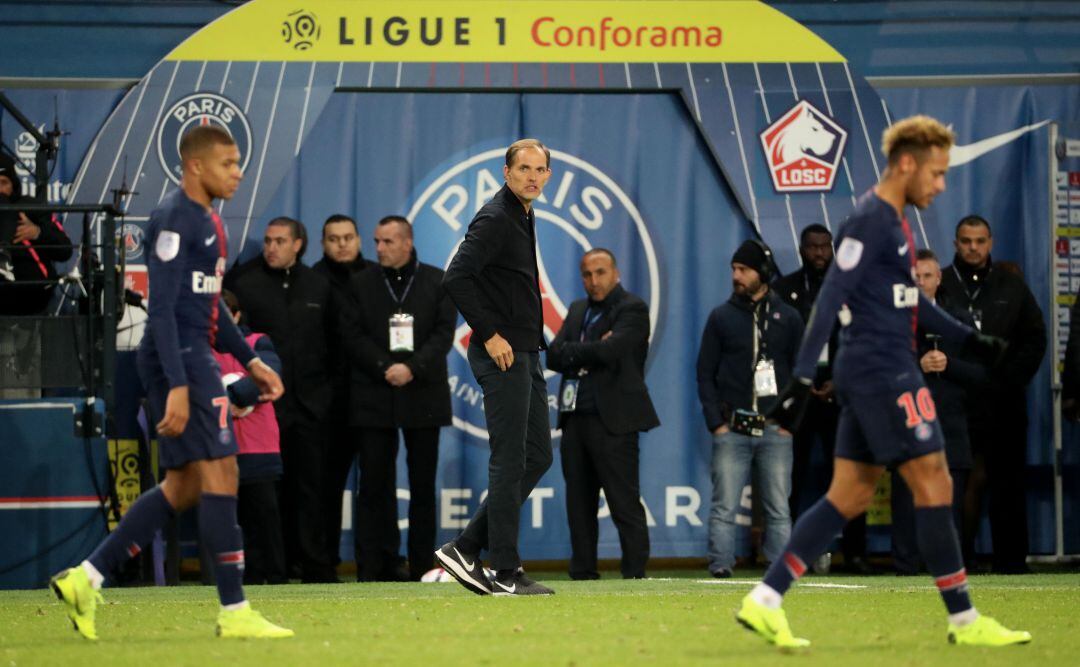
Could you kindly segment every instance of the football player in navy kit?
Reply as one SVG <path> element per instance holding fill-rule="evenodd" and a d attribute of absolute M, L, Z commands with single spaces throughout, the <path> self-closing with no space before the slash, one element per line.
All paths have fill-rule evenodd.
<path fill-rule="evenodd" d="M 953 132 L 927 116 L 913 116 L 890 126 L 883 135 L 882 149 L 889 163 L 878 184 L 860 198 L 854 211 L 840 228 L 835 262 L 829 269 L 808 324 L 791 381 L 779 398 L 771 416 L 788 429 L 797 424 L 809 393 L 816 364 L 838 314 L 843 327 L 833 375 L 840 409 L 832 482 L 827 494 L 798 519 L 782 557 L 771 564 L 763 579 L 744 599 L 735 616 L 740 623 L 782 649 L 808 647 L 809 641 L 793 636 L 780 603 L 788 588 L 828 546 L 848 521 L 868 509 L 877 480 L 889 465 L 897 468 L 914 495 L 918 547 L 948 610 L 948 638 L 951 643 L 987 646 L 1029 643 L 1030 633 L 1006 629 L 991 618 L 979 614 L 970 601 L 960 547 L 951 515 L 952 487 L 933 399 L 924 383 L 915 355 L 915 326 L 962 343 L 981 356 L 992 359 L 1001 355 L 1004 343 L 955 321 L 922 295 L 914 280 L 916 246 L 903 210 L 908 203 L 922 210 L 944 189 Z"/>
<path fill-rule="evenodd" d="M 179 512 L 199 504 L 199 532 L 201 544 L 211 553 L 221 606 L 217 622 L 217 636 L 262 638 L 291 637 L 293 632 L 270 623 L 248 605 L 242 589 L 244 557 L 242 535 L 236 519 L 238 479 L 235 439 L 232 434 L 229 401 L 212 348 L 230 353 L 243 363 L 259 388 L 261 401 L 274 401 L 284 393 L 280 377 L 254 354 L 220 302 L 221 283 L 226 261 L 227 245 L 222 221 L 211 206 L 214 198 L 231 199 L 242 178 L 239 149 L 227 131 L 210 125 L 197 127 L 184 134 L 180 147 L 183 169 L 181 187 L 168 195 L 151 215 L 148 232 L 150 297 L 146 333 L 138 350 L 137 365 L 158 430 L 161 464 L 167 470 L 163 483 L 141 496 L 114 530 L 81 565 L 65 570 L 52 579 L 51 588 L 64 604 L 76 630 L 88 639 L 96 639 L 95 612 L 104 578 L 143 547 L 168 520 Z"/>

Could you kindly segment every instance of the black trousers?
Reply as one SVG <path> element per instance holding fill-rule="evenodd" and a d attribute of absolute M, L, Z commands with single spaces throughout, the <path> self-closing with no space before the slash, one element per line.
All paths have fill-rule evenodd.
<path fill-rule="evenodd" d="M 273 479 L 240 483 L 238 493 L 238 522 L 243 532 L 245 559 L 244 584 L 277 584 L 288 583 L 281 521 L 278 504 L 278 483 Z"/>
<path fill-rule="evenodd" d="M 358 580 L 365 581 L 393 580 L 398 565 L 401 541 L 398 519 L 396 472 L 399 432 L 397 428 L 362 428 L 359 433 L 362 444 L 360 459 L 361 474 L 356 506 L 356 529 Z M 405 443 L 410 495 L 409 501 L 407 550 L 410 578 L 417 580 L 433 567 L 436 530 L 436 510 L 435 487 L 438 459 L 439 427 L 402 429 Z"/>
<path fill-rule="evenodd" d="M 790 497 L 790 510 L 793 525 L 800 513 L 801 506 L 810 506 L 819 496 L 813 486 L 815 471 L 811 465 L 813 448 L 819 440 L 822 447 L 822 454 L 827 466 L 826 487 L 831 483 L 839 410 L 838 406 L 813 398 L 809 405 L 802 423 L 793 436 L 793 460 L 792 491 Z M 865 513 L 848 522 L 843 529 L 840 540 L 841 552 L 847 562 L 856 557 L 864 557 L 866 553 L 866 517 Z"/>
<path fill-rule="evenodd" d="M 971 471 L 973 478 L 981 477 L 980 466 L 985 466 L 985 491 L 989 497 L 989 516 L 993 551 L 992 568 L 995 572 L 1010 573 L 1027 571 L 1026 561 L 1029 543 L 1026 502 L 1026 434 L 1023 428 L 999 424 L 997 429 L 972 429 L 970 433 L 972 448 L 976 455 L 976 470 Z M 983 490 L 972 484 L 967 501 L 970 512 L 975 515 L 968 517 L 969 525 L 977 526 Z M 974 530 L 970 536 L 966 535 L 965 554 L 973 554 Z"/>
<path fill-rule="evenodd" d="M 645 511 L 640 501 L 638 432 L 618 436 L 607 431 L 598 415 L 572 414 L 565 420 L 561 441 L 561 463 L 566 485 L 566 508 L 572 548 L 569 571 L 572 579 L 595 579 L 599 577 L 597 567 L 598 517 L 599 496 L 602 488 L 618 533 L 622 554 L 620 570 L 624 578 L 644 578 L 650 549 Z"/>
<path fill-rule="evenodd" d="M 926 568 L 918 549 L 917 540 L 914 497 L 898 470 L 892 470 L 891 475 L 892 553 L 894 569 L 901 574 L 916 574 Z M 968 469 L 950 469 L 953 485 L 952 507 L 957 536 L 963 536 L 963 504 L 969 471 Z"/>
<path fill-rule="evenodd" d="M 327 425 L 326 456 L 324 492 L 324 505 L 327 561 L 334 567 L 340 562 L 340 548 L 342 527 L 343 497 L 349 474 L 357 460 L 361 450 L 360 429 L 348 424 L 348 407 L 340 404 L 330 411 L 336 417 Z"/>
<path fill-rule="evenodd" d="M 514 362 L 508 370 L 501 371 L 482 347 L 470 345 L 467 352 L 470 366 L 483 391 L 484 407 L 490 447 L 488 496 L 456 541 L 458 548 L 467 554 L 478 554 L 484 549 L 488 549 L 490 565 L 495 570 L 513 569 L 521 565 L 517 545 L 522 505 L 553 460 L 551 445 L 546 382 L 540 365 L 539 352 L 514 351 Z"/>
<path fill-rule="evenodd" d="M 282 483 L 282 509 L 283 531 L 286 542 L 286 555 L 290 568 L 298 564 L 302 579 L 307 582 L 327 581 L 333 577 L 333 570 L 327 558 L 323 484 L 324 480 L 325 446 L 324 429 L 318 424 L 301 422 L 281 427 L 281 450 L 284 471 Z"/>

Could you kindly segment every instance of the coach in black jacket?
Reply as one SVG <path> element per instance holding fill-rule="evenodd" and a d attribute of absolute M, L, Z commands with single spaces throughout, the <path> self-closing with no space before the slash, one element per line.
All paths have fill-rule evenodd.
<path fill-rule="evenodd" d="M 521 506 L 552 461 L 546 384 L 538 355 L 544 344 L 541 299 L 536 252 L 535 216 L 532 206 L 550 176 L 550 152 L 537 140 L 520 140 L 507 149 L 504 170 L 505 185 L 478 211 L 446 272 L 443 285 L 473 331 L 468 350 L 469 364 L 484 393 L 484 407 L 490 445 L 488 496 L 461 535 L 436 553 L 443 566 L 467 588 L 478 594 L 549 594 L 553 591 L 525 577 L 517 547 Z M 490 583 L 479 566 L 479 553 L 486 548 L 497 577 Z"/>
<path fill-rule="evenodd" d="M 280 216 L 270 222 L 265 233 L 262 255 L 230 271 L 225 277 L 225 287 L 235 294 L 244 308 L 250 328 L 268 335 L 273 340 L 281 359 L 286 394 L 274 404 L 281 435 L 281 449 L 284 467 L 283 484 L 283 506 L 284 533 L 291 563 L 300 565 L 302 579 L 306 582 L 336 581 L 336 576 L 327 558 L 323 489 L 326 444 L 324 423 L 330 415 L 334 370 L 331 364 L 331 351 L 340 345 L 335 301 L 330 284 L 325 278 L 299 261 L 306 243 L 306 233 L 299 221 Z"/>
<path fill-rule="evenodd" d="M 955 236 L 956 255 L 953 265 L 944 269 L 939 295 L 955 308 L 968 310 L 981 333 L 1005 338 L 1009 344 L 1004 359 L 990 374 L 988 379 L 970 392 L 968 416 L 972 449 L 976 459 L 967 494 L 965 552 L 970 554 L 981 503 L 980 470 L 984 462 L 986 483 L 989 489 L 989 511 L 993 548 L 992 567 L 996 573 L 1027 573 L 1028 538 L 1025 477 L 1027 446 L 1026 436 L 1027 414 L 1025 391 L 1041 364 L 1047 345 L 1047 335 L 1042 312 L 1022 277 L 994 264 L 991 258 L 993 242 L 989 222 L 975 215 L 963 218 L 957 225 Z"/>
<path fill-rule="evenodd" d="M 451 347 L 456 323 L 456 311 L 442 287 L 443 271 L 419 262 L 414 250 L 411 224 L 399 215 L 382 218 L 374 231 L 380 268 L 360 272 L 350 285 L 357 308 L 348 310 L 357 320 L 348 326 L 346 342 L 351 368 L 351 423 L 359 428 L 361 477 L 357 500 L 356 525 L 358 579 L 362 581 L 399 580 L 398 563 L 401 539 L 398 527 L 396 465 L 400 428 L 406 445 L 410 495 L 408 545 L 409 578 L 416 580 L 433 567 L 436 527 L 436 504 L 435 491 L 440 427 L 451 424 L 451 406 L 446 357 Z M 391 319 L 397 314 L 411 315 L 411 344 L 392 345 L 390 333 Z M 409 320 L 398 317 L 399 325 Z"/>
<path fill-rule="evenodd" d="M 643 379 L 650 332 L 648 307 L 640 298 L 626 291 L 619 283 L 619 273 L 614 255 L 609 250 L 597 248 L 585 253 L 581 263 L 581 274 L 588 297 L 571 304 L 566 320 L 547 351 L 547 368 L 563 374 L 560 390 L 561 463 L 566 483 L 566 506 L 572 549 L 569 572 L 572 579 L 597 579 L 598 503 L 602 488 L 619 534 L 622 553 L 621 572 L 624 578 L 644 578 L 649 554 L 649 537 L 644 509 L 640 502 L 638 435 L 660 424 Z"/>

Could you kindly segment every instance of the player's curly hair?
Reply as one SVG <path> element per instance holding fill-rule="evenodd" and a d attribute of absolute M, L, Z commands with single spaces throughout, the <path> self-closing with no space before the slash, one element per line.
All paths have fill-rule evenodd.
<path fill-rule="evenodd" d="M 911 154 L 920 163 L 932 146 L 947 150 L 952 146 L 955 140 L 954 132 L 939 121 L 926 115 L 917 115 L 895 122 L 883 132 L 881 148 L 890 165 L 895 163 L 903 153 Z"/>

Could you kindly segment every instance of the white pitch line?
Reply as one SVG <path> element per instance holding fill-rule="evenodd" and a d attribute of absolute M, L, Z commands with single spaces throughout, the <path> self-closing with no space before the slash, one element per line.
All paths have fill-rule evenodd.
<path fill-rule="evenodd" d="M 707 580 L 694 580 L 698 583 L 713 585 L 744 586 L 753 586 L 760 582 L 760 580 L 754 579 L 709 579 Z M 799 587 L 853 590 L 865 589 L 869 586 L 863 585 L 826 583 L 805 582 L 800 582 L 796 584 Z"/>
<path fill-rule="evenodd" d="M 280 92 L 287 63 L 282 62 L 271 108 L 271 112 L 268 122 L 267 130 L 263 141 L 262 150 L 247 214 L 240 241 L 237 257 L 241 256 L 246 240 L 257 195 L 269 143 L 272 133 L 272 129 L 276 114 Z"/>
<path fill-rule="evenodd" d="M 740 156 L 743 166 L 752 208 L 752 213 L 753 217 L 752 222 L 759 235 L 761 231 L 759 221 L 755 195 L 749 172 L 749 168 L 741 135 L 741 132 L 734 98 L 727 71 L 726 63 L 721 63 L 730 106 L 735 127 L 735 133 Z"/>
<path fill-rule="evenodd" d="M 310 68 L 303 106 L 294 153 L 294 157 L 298 156 L 301 145 L 306 118 L 312 87 L 316 63 L 313 61 Z"/>
<path fill-rule="evenodd" d="M 754 62 L 753 66 L 758 86 L 759 95 L 768 125 L 772 123 L 766 100 L 764 96 L 764 87 L 760 75 L 758 64 Z M 795 228 L 790 196 L 789 194 L 784 194 L 785 205 L 789 221 L 789 226 L 795 248 L 799 248 L 798 234 Z M 801 268 L 803 264 L 801 253 L 796 252 L 796 253 Z"/>

